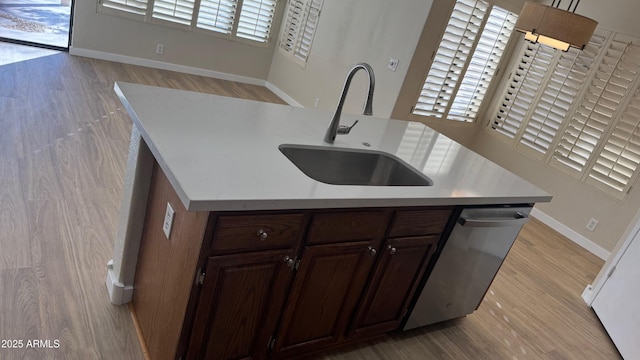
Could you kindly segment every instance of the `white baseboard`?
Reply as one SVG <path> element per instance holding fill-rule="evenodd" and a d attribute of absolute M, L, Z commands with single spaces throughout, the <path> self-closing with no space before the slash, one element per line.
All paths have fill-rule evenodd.
<path fill-rule="evenodd" d="M 133 293 L 133 286 L 126 286 L 116 280 L 116 276 L 113 272 L 113 260 L 110 260 L 107 265 L 106 286 L 109 294 L 109 298 L 111 302 L 115 305 L 122 305 L 132 301 Z"/>
<path fill-rule="evenodd" d="M 545 213 L 535 208 L 531 211 L 531 215 L 547 225 L 556 231 L 569 239 L 593 254 L 606 261 L 611 253 L 587 238 L 568 227 L 564 225 Z"/>
<path fill-rule="evenodd" d="M 299 107 L 305 107 L 301 105 L 301 104 L 291 97 L 286 93 L 280 89 L 275 85 L 267 81 L 265 87 L 271 91 L 282 99 L 290 105 L 292 106 Z"/>
<path fill-rule="evenodd" d="M 595 294 L 594 288 L 592 284 L 588 284 L 590 285 L 587 285 L 583 292 L 581 296 L 584 301 L 587 305 L 591 307 L 593 302 L 595 299 Z"/>
<path fill-rule="evenodd" d="M 204 69 L 175 64 L 153 60 L 122 55 L 74 47 L 70 47 L 69 52 L 72 55 L 92 58 L 129 64 L 159 69 L 184 73 L 208 77 L 254 85 L 267 86 L 267 80 L 248 77 Z"/>

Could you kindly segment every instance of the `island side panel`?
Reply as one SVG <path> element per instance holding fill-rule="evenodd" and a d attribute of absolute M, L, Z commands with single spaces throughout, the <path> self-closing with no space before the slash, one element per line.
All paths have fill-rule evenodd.
<path fill-rule="evenodd" d="M 162 170 L 156 163 L 154 167 L 145 223 L 141 242 L 135 281 L 135 292 L 133 298 L 133 306 L 140 325 L 141 331 L 152 359 L 174 359 L 192 287 L 195 277 L 197 263 L 203 240 L 208 218 L 208 212 L 187 212 Z M 162 229 L 167 203 L 170 203 L 175 212 L 170 238 L 167 239 Z"/>
<path fill-rule="evenodd" d="M 106 283 L 111 303 L 121 305 L 130 302 L 132 298 L 134 278 L 139 248 L 144 222 L 149 189 L 153 167 L 155 159 L 134 123 L 132 129 L 127 164 L 119 217 L 119 224 L 116 236 L 113 259 L 108 263 Z"/>

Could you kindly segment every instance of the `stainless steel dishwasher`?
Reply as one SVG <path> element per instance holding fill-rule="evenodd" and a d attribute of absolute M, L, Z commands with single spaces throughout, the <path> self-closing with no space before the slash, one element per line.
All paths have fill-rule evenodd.
<path fill-rule="evenodd" d="M 468 315 L 477 309 L 523 225 L 527 222 L 531 207 L 522 206 L 520 207 L 471 208 L 463 209 L 430 274 L 424 287 L 417 297 L 403 329 L 406 330 Z"/>

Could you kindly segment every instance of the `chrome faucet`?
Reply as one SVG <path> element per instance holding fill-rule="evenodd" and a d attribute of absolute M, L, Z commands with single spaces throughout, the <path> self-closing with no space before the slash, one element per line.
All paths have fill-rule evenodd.
<path fill-rule="evenodd" d="M 353 77 L 358 70 L 365 70 L 369 77 L 369 86 L 368 93 L 363 113 L 363 115 L 372 115 L 372 107 L 375 82 L 374 72 L 371 66 L 366 63 L 359 63 L 351 69 L 346 78 L 336 111 L 333 117 L 323 140 L 328 143 L 334 143 L 337 134 L 349 134 L 350 130 L 358 123 L 357 119 L 352 126 L 347 126 L 339 125 L 341 114 L 345 99 Z"/>

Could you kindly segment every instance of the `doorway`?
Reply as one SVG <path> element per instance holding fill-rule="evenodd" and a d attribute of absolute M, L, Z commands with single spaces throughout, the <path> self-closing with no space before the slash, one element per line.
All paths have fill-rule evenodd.
<path fill-rule="evenodd" d="M 72 20 L 72 6 L 73 0 L 0 0 L 0 41 L 29 45 L 58 50 L 68 50 L 70 43 L 70 39 Z"/>

